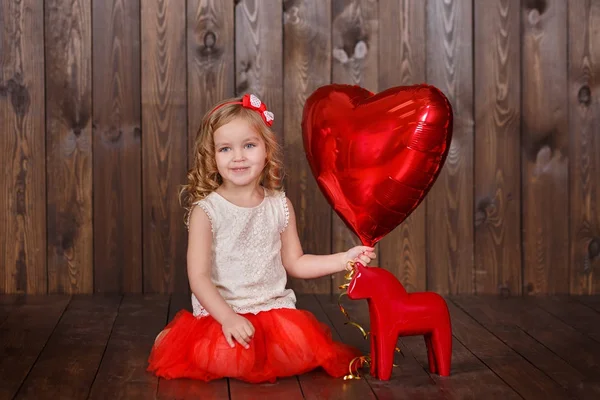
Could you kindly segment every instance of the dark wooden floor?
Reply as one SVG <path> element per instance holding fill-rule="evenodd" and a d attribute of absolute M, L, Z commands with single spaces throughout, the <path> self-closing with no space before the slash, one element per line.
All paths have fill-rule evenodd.
<path fill-rule="evenodd" d="M 398 356 L 392 379 L 384 383 L 366 375 L 365 379 L 349 381 L 331 378 L 318 370 L 301 376 L 279 380 L 276 384 L 252 385 L 233 380 L 221 380 L 208 384 L 187 380 L 161 381 L 145 371 L 148 352 L 157 333 L 180 308 L 190 308 L 186 297 L 148 296 L 57 296 L 25 297 L 2 295 L 0 299 L 0 399 L 24 398 L 41 399 L 183 399 L 187 398 L 216 399 L 386 399 L 403 398 L 500 399 L 600 399 L 600 297 L 501 298 L 497 297 L 451 297 L 448 301 L 452 317 L 454 340 L 452 375 L 446 379 L 428 373 L 426 351 L 422 337 L 403 338 L 398 344 L 402 351 Z M 297 305 L 312 312 L 331 327 L 336 338 L 368 351 L 368 343 L 356 328 L 343 324 L 346 320 L 337 306 L 337 297 L 301 295 Z M 367 303 L 344 300 L 349 314 L 368 329 Z"/>

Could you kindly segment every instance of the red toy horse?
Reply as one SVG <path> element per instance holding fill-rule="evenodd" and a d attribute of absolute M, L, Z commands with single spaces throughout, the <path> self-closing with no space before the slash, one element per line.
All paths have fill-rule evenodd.
<path fill-rule="evenodd" d="M 424 335 L 428 353 L 429 367 L 430 372 L 445 376 L 450 374 L 452 346 L 452 340 L 450 316 L 446 302 L 441 296 L 433 292 L 422 292 L 409 294 L 395 276 L 385 269 L 376 267 L 366 267 L 360 263 L 355 263 L 354 275 L 348 286 L 347 296 L 351 299 L 368 299 L 371 327 L 371 375 L 381 380 L 390 380 L 396 344 L 399 336 L 405 336 Z"/>

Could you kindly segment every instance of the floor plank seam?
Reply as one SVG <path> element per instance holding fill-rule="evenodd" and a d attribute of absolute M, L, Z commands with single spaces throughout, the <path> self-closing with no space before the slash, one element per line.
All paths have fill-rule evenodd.
<path fill-rule="evenodd" d="M 581 330 L 579 329 L 571 323 L 565 320 L 561 317 L 557 315 L 550 310 L 545 308 L 545 307 L 536 304 L 536 306 L 550 315 L 560 321 L 574 330 L 578 332 L 582 332 L 586 337 L 598 344 L 600 344 L 600 340 L 589 335 L 586 330 L 582 329 Z"/>
<path fill-rule="evenodd" d="M 306 399 L 306 397 L 300 381 L 300 377 L 297 375 L 295 375 L 295 377 L 303 399 Z"/>
<path fill-rule="evenodd" d="M 515 327 L 521 331 L 550 352 L 550 353 L 554 355 L 565 363 L 573 368 L 577 371 L 579 371 L 578 369 L 550 348 L 533 336 L 528 332 L 516 324 Z M 541 371 L 553 381 L 557 383 L 560 386 L 566 389 L 568 392 L 569 388 L 564 386 L 549 375 L 544 371 L 537 367 L 536 368 Z M 535 364 L 529 360 L 525 356 L 520 354 L 516 349 L 512 349 L 519 354 L 524 358 L 531 364 L 535 366 Z"/>
<path fill-rule="evenodd" d="M 68 309 L 74 296 L 69 296 L 69 300 L 63 309 L 61 314 L 54 326 L 46 341 L 37 355 L 34 361 L 29 368 L 26 374 L 15 393 L 14 398 L 16 398 L 19 393 L 22 389 L 30 374 L 34 367 L 38 362 L 41 355 L 44 351 L 48 343 L 54 334 L 56 330 Z"/>
<path fill-rule="evenodd" d="M 117 313 L 113 321 L 112 327 L 103 350 L 102 355 L 99 362 L 95 372 L 94 377 L 89 387 L 88 391 L 87 400 L 91 397 L 93 387 L 99 372 L 101 366 L 103 361 L 109 344 L 114 332 L 115 326 L 120 314 L 122 304 L 125 296 L 121 294 L 120 299 L 119 306 L 117 309 Z"/>
<path fill-rule="evenodd" d="M 330 324 L 337 333 L 340 338 L 342 337 L 342 336 L 340 332 L 336 327 L 334 323 L 327 312 L 319 298 L 319 297 L 313 294 L 313 295 L 317 303 L 327 318 L 329 320 Z M 366 382 L 376 399 L 378 398 L 372 385 L 371 384 L 370 380 L 368 379 L 363 375 L 362 377 Z"/>
<path fill-rule="evenodd" d="M 582 300 L 581 296 L 569 296 L 570 298 L 574 298 L 578 303 L 583 305 L 595 312 L 595 313 L 600 314 L 600 310 L 597 309 L 593 306 Z"/>
<path fill-rule="evenodd" d="M 504 379 L 489 365 L 485 361 L 480 358 L 464 343 L 457 337 L 453 333 L 453 336 L 458 342 L 462 344 L 465 349 L 467 350 L 477 359 L 484 365 L 494 374 L 505 384 L 510 388 L 519 396 L 524 399 L 525 399 L 521 393 Z M 452 299 L 447 299 L 450 301 L 458 308 L 462 310 L 466 315 L 491 334 L 503 343 L 505 343 L 491 332 L 476 319 L 471 314 Z"/>

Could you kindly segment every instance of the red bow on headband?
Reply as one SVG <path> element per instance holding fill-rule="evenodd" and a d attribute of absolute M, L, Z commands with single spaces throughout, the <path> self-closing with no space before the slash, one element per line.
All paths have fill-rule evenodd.
<path fill-rule="evenodd" d="M 272 112 L 268 111 L 265 104 L 261 102 L 261 100 L 253 94 L 245 94 L 242 99 L 242 106 L 246 108 L 253 109 L 259 112 L 264 121 L 268 126 L 272 126 L 274 118 L 274 114 Z"/>

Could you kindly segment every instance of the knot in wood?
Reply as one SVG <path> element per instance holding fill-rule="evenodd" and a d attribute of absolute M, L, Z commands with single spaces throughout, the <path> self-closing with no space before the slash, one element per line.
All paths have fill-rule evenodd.
<path fill-rule="evenodd" d="M 122 135 L 122 129 L 112 128 L 105 132 L 104 136 L 106 140 L 107 141 L 113 143 L 118 142 Z"/>
<path fill-rule="evenodd" d="M 335 48 L 333 51 L 333 55 L 334 59 L 335 59 L 341 63 L 344 64 L 348 62 L 349 58 L 347 54 L 344 49 L 339 48 Z"/>
<path fill-rule="evenodd" d="M 589 86 L 587 85 L 583 85 L 578 92 L 578 99 L 579 103 L 589 106 L 591 102 L 591 90 Z"/>
<path fill-rule="evenodd" d="M 29 93 L 27 89 L 23 84 L 23 80 L 20 74 L 16 74 L 14 78 L 10 79 L 7 83 L 7 85 L 2 87 L 2 91 L 3 95 L 9 93 L 12 106 L 16 115 L 22 118 L 28 111 L 30 103 L 30 98 Z"/>
<path fill-rule="evenodd" d="M 478 209 L 475 214 L 475 226 L 477 227 L 483 224 L 486 220 L 486 214 L 484 210 Z"/>
<path fill-rule="evenodd" d="M 531 25 L 537 25 L 540 19 L 540 14 L 538 10 L 537 9 L 533 9 L 529 11 L 528 16 L 528 20 Z"/>
<path fill-rule="evenodd" d="M 543 14 L 546 10 L 548 6 L 547 4 L 547 0 L 525 0 L 524 4 L 527 9 L 534 9 L 538 12 L 538 16 L 539 14 Z"/>
<path fill-rule="evenodd" d="M 207 31 L 204 37 L 203 41 L 204 45 L 207 49 L 211 49 L 215 46 L 216 42 L 216 36 L 214 32 L 212 31 Z"/>
<path fill-rule="evenodd" d="M 498 287 L 499 295 L 504 298 L 507 298 L 511 296 L 511 291 L 509 287 L 505 284 L 499 284 Z"/>
<path fill-rule="evenodd" d="M 357 59 L 363 59 L 367 56 L 368 48 L 366 44 L 363 40 L 361 40 L 356 43 L 354 50 L 354 57 Z"/>
<path fill-rule="evenodd" d="M 593 259 L 599 256 L 600 254 L 600 238 L 596 237 L 595 237 L 589 242 L 588 247 L 588 253 L 589 259 Z"/>

